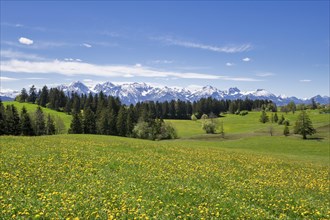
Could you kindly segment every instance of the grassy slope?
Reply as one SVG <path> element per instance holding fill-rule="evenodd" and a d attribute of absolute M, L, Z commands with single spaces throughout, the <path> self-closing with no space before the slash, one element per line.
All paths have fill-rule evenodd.
<path fill-rule="evenodd" d="M 47 115 L 49 114 L 54 117 L 58 117 L 61 118 L 67 130 L 68 129 L 69 129 L 71 121 L 71 116 L 66 114 L 62 112 L 59 112 L 46 108 L 41 107 L 45 115 Z M 37 105 L 29 103 L 22 103 L 14 101 L 5 101 L 7 102 L 3 102 L 5 106 L 13 104 L 14 105 L 18 108 L 19 114 L 24 105 L 25 107 L 30 114 L 36 111 Z"/>

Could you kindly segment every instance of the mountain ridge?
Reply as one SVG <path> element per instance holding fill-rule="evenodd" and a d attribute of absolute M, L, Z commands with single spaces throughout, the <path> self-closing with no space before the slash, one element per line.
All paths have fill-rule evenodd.
<path fill-rule="evenodd" d="M 323 104 L 329 104 L 329 97 L 318 95 L 314 96 L 309 99 L 302 99 L 294 96 L 288 97 L 281 95 L 276 96 L 276 95 L 264 89 L 258 89 L 254 91 L 243 92 L 236 87 L 229 88 L 228 90 L 220 90 L 214 86 L 208 85 L 195 90 L 190 90 L 186 88 L 178 88 L 155 86 L 145 83 L 140 83 L 136 82 L 132 83 L 115 84 L 108 81 L 101 83 L 99 83 L 94 86 L 89 87 L 81 81 L 76 81 L 67 85 L 63 84 L 56 87 L 69 95 L 73 92 L 80 94 L 87 94 L 89 93 L 96 94 L 102 91 L 105 95 L 119 97 L 123 104 L 136 104 L 137 102 L 150 101 L 157 101 L 161 102 L 173 100 L 192 101 L 190 102 L 196 101 L 202 98 L 206 98 L 211 97 L 219 100 L 224 99 L 232 100 L 237 99 L 243 99 L 248 98 L 253 100 L 258 99 L 268 99 L 280 106 L 288 104 L 291 100 L 298 104 L 310 104 L 313 97 L 316 102 Z M 0 93 L 1 98 L 5 97 L 4 100 L 7 100 L 19 94 L 17 91 L 9 93 L 3 92 Z"/>

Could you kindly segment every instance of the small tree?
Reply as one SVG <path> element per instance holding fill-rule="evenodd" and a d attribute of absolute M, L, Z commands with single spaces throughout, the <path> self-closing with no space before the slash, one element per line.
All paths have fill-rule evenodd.
<path fill-rule="evenodd" d="M 194 113 L 193 115 L 192 113 L 191 118 L 192 121 L 197 121 L 197 118 Z"/>
<path fill-rule="evenodd" d="M 262 123 L 265 123 L 269 121 L 269 118 L 266 113 L 265 110 L 263 110 L 260 117 L 259 121 Z"/>
<path fill-rule="evenodd" d="M 278 120 L 278 124 L 281 125 L 284 123 L 285 119 L 284 115 L 282 114 L 281 118 Z"/>
<path fill-rule="evenodd" d="M 220 132 L 218 133 L 220 133 L 222 138 L 226 137 L 225 136 L 223 124 L 223 121 L 221 121 L 220 124 Z"/>
<path fill-rule="evenodd" d="M 290 134 L 289 128 L 286 124 L 283 131 L 283 133 L 286 137 L 287 136 Z"/>
<path fill-rule="evenodd" d="M 294 131 L 295 134 L 301 134 L 303 137 L 303 139 L 307 139 L 306 135 L 311 135 L 317 132 L 316 131 L 313 127 L 312 124 L 312 122 L 309 117 L 306 111 L 301 111 L 295 124 Z"/>
<path fill-rule="evenodd" d="M 278 121 L 278 116 L 276 112 L 275 111 L 274 118 L 274 122 L 277 123 Z"/>
<path fill-rule="evenodd" d="M 268 129 L 270 136 L 273 136 L 274 131 L 273 126 L 270 126 Z"/>

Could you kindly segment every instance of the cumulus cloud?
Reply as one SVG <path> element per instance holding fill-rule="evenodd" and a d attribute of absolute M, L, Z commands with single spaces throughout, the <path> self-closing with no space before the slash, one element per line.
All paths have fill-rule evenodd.
<path fill-rule="evenodd" d="M 92 46 L 92 45 L 85 43 L 84 43 L 81 45 L 87 48 L 91 48 Z"/>
<path fill-rule="evenodd" d="M 175 39 L 168 37 L 162 37 L 158 38 L 153 38 L 151 39 L 162 41 L 170 45 L 174 45 L 179 46 L 190 48 L 194 48 L 212 51 L 216 52 L 233 53 L 243 52 L 251 50 L 253 47 L 251 44 L 247 43 L 248 44 L 234 45 L 230 45 L 222 46 L 222 47 L 204 44 L 192 42 L 190 41 L 184 41 Z"/>
<path fill-rule="evenodd" d="M 9 60 L 1 62 L 1 70 L 4 72 L 27 73 L 37 73 L 52 74 L 56 73 L 68 76 L 80 75 L 89 75 L 107 77 L 151 77 L 166 78 L 197 79 L 214 79 L 234 81 L 247 81 L 245 82 L 261 81 L 261 80 L 252 78 L 223 76 L 217 75 L 200 73 L 190 72 L 182 72 L 158 70 L 153 68 L 137 65 L 100 65 L 74 61 L 70 62 L 62 61 L 58 60 L 41 62 L 33 61 L 12 60 Z"/>
<path fill-rule="evenodd" d="M 33 40 L 23 37 L 20 37 L 18 41 L 19 41 L 19 43 L 27 45 L 32 45 L 33 44 Z"/>
<path fill-rule="evenodd" d="M 300 81 L 300 82 L 307 83 L 311 82 L 313 80 L 307 79 L 303 79 L 301 80 Z"/>
<path fill-rule="evenodd" d="M 242 61 L 247 62 L 251 61 L 252 60 L 248 57 L 244 58 L 243 57 Z"/>

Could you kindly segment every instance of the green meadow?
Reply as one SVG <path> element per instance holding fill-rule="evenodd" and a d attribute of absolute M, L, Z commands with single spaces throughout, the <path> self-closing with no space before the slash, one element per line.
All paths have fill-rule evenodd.
<path fill-rule="evenodd" d="M 249 112 L 247 116 L 230 115 L 217 119 L 223 122 L 225 135 L 224 139 L 220 134 L 206 135 L 201 127 L 201 121 L 166 120 L 176 128 L 180 138 L 176 140 L 152 141 L 110 136 L 94 135 L 63 135 L 31 137 L 0 136 L 0 219 L 152 219 L 330 219 L 329 182 L 329 114 L 320 114 L 316 111 L 309 111 L 309 115 L 317 132 L 307 140 L 302 140 L 301 136 L 293 135 L 293 126 L 299 112 L 284 114 L 284 117 L 290 120 L 290 137 L 283 136 L 283 125 L 269 123 L 263 124 L 259 122 L 260 112 Z M 70 124 L 70 116 L 45 109 L 44 112 L 65 118 Z M 25 104 L 29 112 L 33 112 L 33 106 Z M 273 137 L 269 132 L 269 127 L 274 128 Z M 15 103 L 19 108 L 24 104 Z"/>

